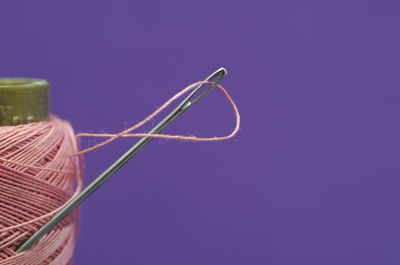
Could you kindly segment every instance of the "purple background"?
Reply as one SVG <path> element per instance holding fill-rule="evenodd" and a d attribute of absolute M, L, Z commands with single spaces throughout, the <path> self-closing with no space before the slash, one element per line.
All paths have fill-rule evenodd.
<path fill-rule="evenodd" d="M 81 232 L 75 255 L 75 264 L 241 264 L 400 264 L 399 163 L 400 60 L 399 1 L 136 1 L 29 1 L 3 0 L 0 4 L 0 75 L 46 78 L 51 84 L 52 112 L 70 121 L 78 132 L 117 132 L 140 120 L 185 86 L 206 76 L 222 65 L 230 72 L 223 83 L 237 103 L 242 115 L 242 128 L 235 140 L 219 143 L 189 143 L 155 140 L 89 199 L 83 204 Z M 214 92 L 174 123 L 166 132 L 210 136 L 227 134 L 235 126 L 231 109 L 221 94 Z M 86 156 L 86 184 L 134 143 L 134 139 L 125 139 Z M 99 141 L 86 139 L 86 147 Z"/>

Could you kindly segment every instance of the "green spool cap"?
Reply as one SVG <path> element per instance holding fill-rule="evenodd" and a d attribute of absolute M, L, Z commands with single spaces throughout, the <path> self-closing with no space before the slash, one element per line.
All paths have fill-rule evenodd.
<path fill-rule="evenodd" d="M 48 81 L 36 79 L 14 78 L 0 78 L 0 126 L 12 126 L 34 122 L 43 121 L 48 120 L 49 92 L 49 86 Z"/>

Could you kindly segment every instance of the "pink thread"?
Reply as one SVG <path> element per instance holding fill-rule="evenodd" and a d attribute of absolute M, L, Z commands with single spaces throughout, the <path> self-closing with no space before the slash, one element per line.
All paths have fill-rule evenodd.
<path fill-rule="evenodd" d="M 76 211 L 61 222 L 47 235 L 30 250 L 19 254 L 15 254 L 15 249 L 23 243 L 58 211 L 73 197 L 81 191 L 82 184 L 81 163 L 79 158 L 68 158 L 78 151 L 72 129 L 68 123 L 51 115 L 49 122 L 41 122 L 18 126 L 8 126 L 0 127 L 0 264 L 70 264 L 78 230 L 79 213 Z"/>
<path fill-rule="evenodd" d="M 138 128 L 139 128 L 151 120 L 159 114 L 163 110 L 175 101 L 184 95 L 198 86 L 203 84 L 207 84 L 211 85 L 214 82 L 204 81 L 200 81 L 190 85 L 175 95 L 167 101 L 160 107 L 140 122 L 125 130 L 117 134 L 104 134 L 82 133 L 77 134 L 76 137 L 77 143 L 81 137 L 109 137 L 109 139 L 102 142 L 94 146 L 80 151 L 73 155 L 74 156 L 81 155 L 94 150 L 103 146 L 121 137 L 146 137 L 177 140 L 183 141 L 200 142 L 221 141 L 230 139 L 236 135 L 240 127 L 240 115 L 236 105 L 228 93 L 221 85 L 217 85 L 217 87 L 223 94 L 227 99 L 231 106 L 234 111 L 235 116 L 236 120 L 236 124 L 234 129 L 231 134 L 221 137 L 216 137 L 202 138 L 194 136 L 171 135 L 165 134 L 152 134 L 142 133 L 128 134 Z"/>
<path fill-rule="evenodd" d="M 203 141 L 218 141 L 230 139 L 238 132 L 240 125 L 240 116 L 235 104 L 223 87 L 216 86 L 225 95 L 233 109 L 236 119 L 236 126 L 232 133 L 227 136 L 220 137 L 200 138 L 193 136 L 136 133 L 129 134 L 151 120 L 169 105 L 200 84 L 212 84 L 212 82 L 201 81 L 188 86 L 170 99 L 159 108 L 139 123 L 117 134 L 98 134 L 80 133 L 75 136 L 69 123 L 51 115 L 49 121 L 16 126 L 6 126 L 0 127 L 0 265 L 23 264 L 72 264 L 72 258 L 79 227 L 79 210 L 75 211 L 61 222 L 49 233 L 40 240 L 28 251 L 16 255 L 15 250 L 82 190 L 83 165 L 81 155 L 101 147 L 121 137 L 148 137 L 196 142 Z M 79 151 L 79 141 L 80 137 L 107 137 L 110 138 L 92 147 Z"/>

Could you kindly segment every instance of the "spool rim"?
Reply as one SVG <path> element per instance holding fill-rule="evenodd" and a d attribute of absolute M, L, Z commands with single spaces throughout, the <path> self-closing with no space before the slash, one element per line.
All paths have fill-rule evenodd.
<path fill-rule="evenodd" d="M 30 88 L 40 86 L 44 86 L 49 87 L 49 85 L 47 81 L 43 79 L 25 78 L 14 78 L 0 77 L 0 89 L 7 88 Z"/>
<path fill-rule="evenodd" d="M 0 78 L 0 126 L 12 126 L 34 122 L 43 121 L 48 120 L 49 90 L 49 85 L 47 81 L 42 79 L 26 78 L 12 78 Z"/>

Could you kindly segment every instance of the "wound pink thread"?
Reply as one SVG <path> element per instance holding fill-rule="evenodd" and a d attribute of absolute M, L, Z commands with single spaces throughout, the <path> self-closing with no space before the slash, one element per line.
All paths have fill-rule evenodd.
<path fill-rule="evenodd" d="M 47 235 L 30 250 L 17 255 L 14 250 L 24 242 L 47 221 L 52 217 L 52 213 L 60 210 L 71 197 L 75 196 L 80 192 L 82 185 L 81 163 L 79 158 L 68 158 L 78 151 L 71 126 L 66 122 L 51 115 L 49 122 L 41 122 L 18 126 L 8 126 L 0 127 L 0 264 L 70 264 L 78 230 L 78 211 L 76 211 L 61 222 Z"/>
<path fill-rule="evenodd" d="M 0 265 L 43 264 L 72 264 L 72 258 L 79 227 L 79 210 L 75 211 L 61 222 L 49 233 L 40 240 L 28 251 L 16 255 L 15 250 L 54 215 L 59 211 L 82 190 L 83 165 L 81 155 L 101 147 L 121 137 L 148 137 L 196 142 L 203 141 L 220 141 L 230 139 L 238 132 L 240 125 L 240 116 L 235 104 L 223 87 L 216 86 L 225 95 L 233 109 L 236 119 L 236 126 L 230 135 L 221 137 L 199 138 L 195 136 L 187 136 L 160 134 L 130 133 L 148 122 L 173 102 L 201 84 L 212 84 L 212 82 L 201 81 L 188 86 L 167 101 L 159 108 L 139 123 L 117 134 L 98 134 L 80 133 L 75 136 L 69 123 L 51 115 L 49 121 L 16 126 L 6 126 L 0 127 Z M 78 142 L 81 137 L 107 137 L 108 139 L 92 147 L 80 151 Z"/>

